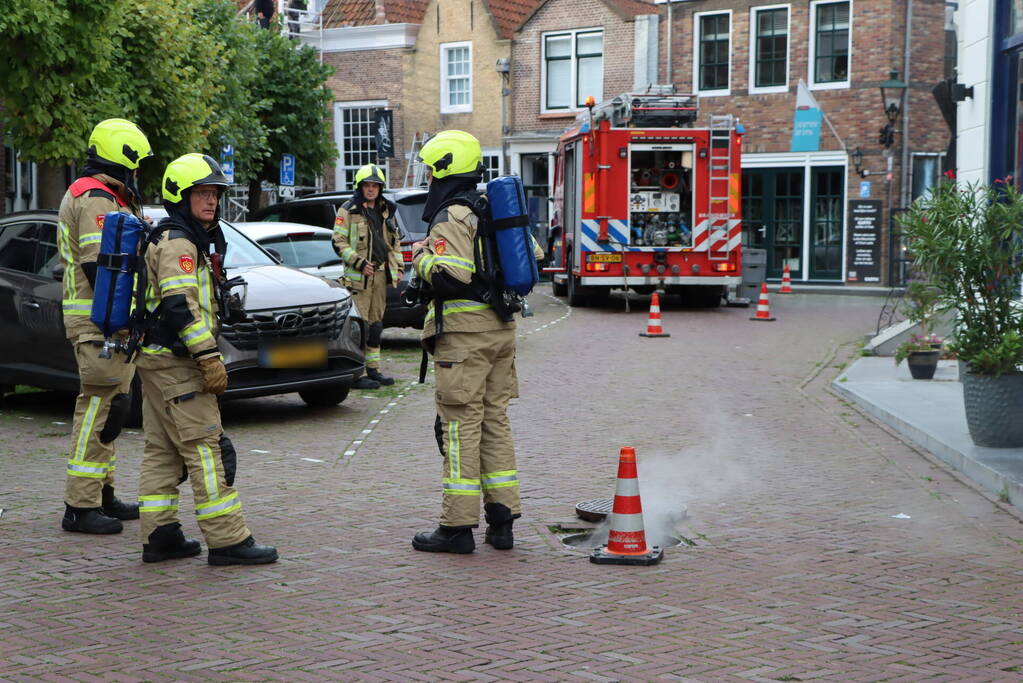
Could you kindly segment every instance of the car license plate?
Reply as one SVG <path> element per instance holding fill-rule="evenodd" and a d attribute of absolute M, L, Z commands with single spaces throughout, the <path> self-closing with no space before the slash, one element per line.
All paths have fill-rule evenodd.
<path fill-rule="evenodd" d="M 622 262 L 622 255 L 619 253 L 592 253 L 587 255 L 587 261 L 592 263 L 594 262 L 615 263 Z"/>
<path fill-rule="evenodd" d="M 259 366 L 267 368 L 283 368 L 287 369 L 302 368 L 323 368 L 327 366 L 327 346 L 324 340 L 271 344 L 261 347 L 259 351 Z"/>

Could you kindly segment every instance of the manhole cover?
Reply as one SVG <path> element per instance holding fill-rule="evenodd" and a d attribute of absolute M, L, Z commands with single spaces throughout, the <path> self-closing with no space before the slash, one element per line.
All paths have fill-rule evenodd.
<path fill-rule="evenodd" d="M 576 505 L 576 513 L 578 517 L 584 520 L 592 522 L 598 522 L 602 521 L 612 512 L 613 506 L 613 499 L 595 499 L 581 502 Z"/>

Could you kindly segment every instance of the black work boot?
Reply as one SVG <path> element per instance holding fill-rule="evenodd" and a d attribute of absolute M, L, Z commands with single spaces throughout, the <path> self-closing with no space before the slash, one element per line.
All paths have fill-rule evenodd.
<path fill-rule="evenodd" d="M 106 515 L 101 507 L 93 508 L 77 508 L 66 504 L 66 510 L 62 522 L 62 528 L 67 531 L 94 534 L 114 534 L 119 533 L 124 529 L 120 520 Z"/>
<path fill-rule="evenodd" d="M 501 503 L 484 503 L 485 517 L 488 526 L 485 532 L 485 543 L 492 545 L 496 549 L 504 550 L 513 548 L 513 534 L 512 529 L 514 518 L 509 508 Z"/>
<path fill-rule="evenodd" d="M 376 368 L 368 368 L 366 375 L 370 380 L 377 382 L 379 385 L 386 386 L 393 385 L 395 380 L 393 378 L 385 376 Z"/>
<path fill-rule="evenodd" d="M 148 543 L 143 544 L 143 562 L 149 563 L 195 556 L 201 552 L 201 546 L 198 540 L 186 538 L 181 530 L 181 525 L 177 522 L 158 526 L 148 537 Z"/>
<path fill-rule="evenodd" d="M 210 548 L 208 554 L 208 565 L 232 565 L 239 564 L 248 565 L 267 564 L 275 562 L 278 558 L 276 547 L 256 544 L 251 535 L 243 541 L 230 546 L 219 548 Z"/>
<path fill-rule="evenodd" d="M 105 515 L 120 520 L 135 520 L 139 519 L 139 508 L 138 504 L 131 504 L 125 503 L 116 498 L 114 494 L 114 489 L 108 485 L 104 485 L 102 491 L 102 509 Z"/>
<path fill-rule="evenodd" d="M 380 387 L 380 383 L 375 381 L 367 376 L 363 376 L 352 385 L 353 388 L 367 390 L 377 389 Z"/>
<path fill-rule="evenodd" d="M 412 540 L 413 549 L 430 552 L 444 552 L 460 554 L 471 553 L 476 549 L 471 527 L 448 527 L 441 525 L 433 532 L 418 532 Z"/>

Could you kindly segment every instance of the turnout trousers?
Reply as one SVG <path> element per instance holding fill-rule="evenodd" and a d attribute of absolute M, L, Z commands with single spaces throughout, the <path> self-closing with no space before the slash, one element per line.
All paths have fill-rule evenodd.
<path fill-rule="evenodd" d="M 382 323 L 386 306 L 387 275 L 386 265 L 377 270 L 370 277 L 365 279 L 365 288 L 353 291 L 354 300 L 369 329 L 365 359 L 365 364 L 368 369 L 374 368 L 379 369 L 381 357 L 380 341 L 382 330 Z"/>
<path fill-rule="evenodd" d="M 436 378 L 436 405 L 440 427 L 443 453 L 443 492 L 440 524 L 449 527 L 478 527 L 481 492 L 484 503 L 502 503 L 517 517 L 521 512 L 518 480 L 512 436 L 507 411 L 509 400 L 519 395 L 515 367 L 515 329 L 507 328 L 482 332 L 444 332 L 436 341 L 434 359 Z"/>
<path fill-rule="evenodd" d="M 98 358 L 102 348 L 102 337 L 86 334 L 72 339 L 81 382 L 80 391 L 76 401 L 72 432 L 72 442 L 66 469 L 65 502 L 74 508 L 96 508 L 102 505 L 102 489 L 104 485 L 113 486 L 116 463 L 114 440 L 123 427 L 130 407 L 130 387 L 135 371 L 135 366 L 126 362 L 123 355 L 112 353 L 109 359 Z"/>
<path fill-rule="evenodd" d="M 159 359 L 160 366 L 153 368 L 151 359 L 143 358 L 138 361 L 143 388 L 143 414 L 145 442 L 139 489 L 139 507 L 143 542 L 148 542 L 149 535 L 159 526 L 179 522 L 178 488 L 185 466 L 191 483 L 197 522 L 209 548 L 227 547 L 245 540 L 251 534 L 246 526 L 237 492 L 226 483 L 221 454 L 220 438 L 222 434 L 219 406 L 216 395 L 203 392 L 201 375 L 195 362 L 190 359 Z"/>

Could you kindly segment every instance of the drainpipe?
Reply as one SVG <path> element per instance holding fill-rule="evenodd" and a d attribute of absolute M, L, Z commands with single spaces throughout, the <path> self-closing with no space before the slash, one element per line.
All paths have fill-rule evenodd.
<path fill-rule="evenodd" d="M 668 0 L 667 7 L 667 16 L 666 39 L 667 51 L 666 49 L 667 59 L 667 67 L 666 71 L 668 84 L 673 84 L 672 49 L 673 13 L 673 0 Z"/>
<path fill-rule="evenodd" d="M 904 79 L 907 85 L 904 98 L 902 116 L 901 155 L 900 184 L 900 207 L 907 207 L 910 201 L 911 193 L 908 186 L 910 170 L 909 166 L 910 152 L 908 141 L 910 126 L 911 72 L 912 25 L 913 5 L 913 0 L 907 0 L 905 20 L 906 26 L 906 34 L 904 50 Z"/>

